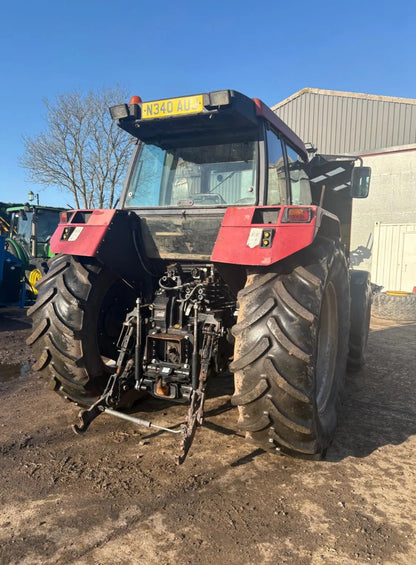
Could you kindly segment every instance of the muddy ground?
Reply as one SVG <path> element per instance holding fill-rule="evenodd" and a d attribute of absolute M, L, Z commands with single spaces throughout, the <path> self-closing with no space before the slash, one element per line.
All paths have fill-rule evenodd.
<path fill-rule="evenodd" d="M 223 389 L 216 384 L 208 401 L 206 426 L 198 431 L 191 454 L 185 464 L 177 468 L 173 458 L 178 451 L 177 436 L 140 429 L 127 422 L 104 415 L 94 422 L 86 436 L 76 437 L 70 429 L 79 408 L 60 399 L 37 374 L 30 372 L 31 350 L 24 344 L 30 326 L 19 309 L 0 309 L 0 445 L 1 449 L 0 564 L 109 564 L 172 565 L 193 564 L 290 564 L 294 565 L 371 563 L 396 565 L 416 563 L 416 407 L 415 370 L 416 324 L 373 320 L 366 369 L 349 376 L 343 411 L 335 439 L 325 461 L 314 462 L 267 454 L 246 443 L 236 428 L 236 412 L 229 403 L 233 382 L 225 382 Z M 164 425 L 179 424 L 184 414 L 184 407 L 161 405 L 155 400 L 136 414 Z"/>

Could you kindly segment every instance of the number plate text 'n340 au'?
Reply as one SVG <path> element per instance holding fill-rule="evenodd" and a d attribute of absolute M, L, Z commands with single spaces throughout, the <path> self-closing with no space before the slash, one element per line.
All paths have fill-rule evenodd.
<path fill-rule="evenodd" d="M 144 102 L 142 105 L 142 119 L 148 119 L 197 113 L 202 112 L 204 107 L 203 104 L 203 96 L 201 95 L 192 96 L 148 102 Z"/>

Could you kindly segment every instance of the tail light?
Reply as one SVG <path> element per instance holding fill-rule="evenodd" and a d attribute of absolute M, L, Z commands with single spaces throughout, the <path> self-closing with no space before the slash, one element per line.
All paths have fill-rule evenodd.
<path fill-rule="evenodd" d="M 309 223 L 312 218 L 312 209 L 303 207 L 289 207 L 285 208 L 282 219 L 282 223 Z"/>

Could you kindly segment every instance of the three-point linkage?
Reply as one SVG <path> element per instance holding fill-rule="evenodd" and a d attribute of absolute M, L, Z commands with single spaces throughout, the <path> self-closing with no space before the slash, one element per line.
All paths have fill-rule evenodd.
<path fill-rule="evenodd" d="M 87 409 L 79 411 L 79 423 L 72 425 L 73 431 L 78 434 L 85 433 L 93 420 L 104 413 L 129 421 L 137 425 L 145 427 L 182 435 L 180 452 L 177 458 L 177 463 L 182 464 L 185 460 L 193 441 L 197 426 L 203 424 L 205 395 L 211 361 L 216 353 L 220 331 L 215 323 L 205 323 L 202 329 L 202 345 L 198 353 L 198 319 L 197 304 L 194 305 L 194 347 L 192 369 L 192 389 L 190 397 L 190 404 L 185 423 L 178 429 L 173 429 L 177 426 L 167 427 L 157 425 L 149 421 L 126 414 L 115 409 L 121 404 L 124 396 L 134 388 L 139 388 L 142 376 L 140 368 L 135 366 L 138 361 L 141 365 L 142 354 L 137 342 L 137 329 L 140 324 L 140 302 L 138 301 L 135 315 L 128 315 L 124 324 L 119 343 L 120 352 L 117 362 L 117 370 L 109 379 L 103 394 L 98 400 Z M 135 352 L 134 363 L 132 353 Z"/>

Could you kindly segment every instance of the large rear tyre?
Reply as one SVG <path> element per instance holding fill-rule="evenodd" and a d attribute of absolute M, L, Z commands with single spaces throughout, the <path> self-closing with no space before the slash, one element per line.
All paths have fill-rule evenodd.
<path fill-rule="evenodd" d="M 134 304 L 135 295 L 120 278 L 93 259 L 89 258 L 58 255 L 51 260 L 48 273 L 37 283 L 38 296 L 36 302 L 27 312 L 33 321 L 33 331 L 26 343 L 33 345 L 37 359 L 33 370 L 43 371 L 51 377 L 52 386 L 57 392 L 85 407 L 96 401 L 102 393 L 110 375 L 115 369 L 110 366 L 117 357 L 116 343 L 127 311 L 131 310 Z"/>
<path fill-rule="evenodd" d="M 347 265 L 343 250 L 337 241 L 319 237 L 312 245 L 274 267 L 272 272 L 259 271 L 248 275 L 246 287 L 239 294 L 239 314 L 237 324 L 232 330 L 236 338 L 234 362 L 231 367 L 235 374 L 235 394 L 232 400 L 239 408 L 238 426 L 246 432 L 246 438 L 263 449 L 282 451 L 306 457 L 322 456 L 333 437 L 337 419 L 337 402 L 342 386 L 348 349 L 349 319 L 349 281 Z"/>

